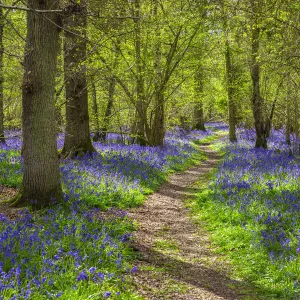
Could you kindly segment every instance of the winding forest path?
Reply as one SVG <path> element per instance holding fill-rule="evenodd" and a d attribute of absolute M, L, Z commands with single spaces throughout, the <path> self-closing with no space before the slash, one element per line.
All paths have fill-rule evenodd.
<path fill-rule="evenodd" d="M 208 156 L 206 160 L 182 173 L 173 175 L 168 182 L 164 183 L 157 192 L 149 196 L 143 206 L 130 212 L 130 217 L 138 222 L 140 228 L 135 232 L 133 245 L 137 251 L 139 259 L 135 262 L 138 266 L 138 271 L 133 277 L 135 289 L 146 299 L 227 299 L 240 299 L 246 297 L 243 283 L 230 279 L 228 266 L 212 249 L 209 238 L 205 230 L 193 223 L 184 202 L 185 199 L 193 197 L 197 193 L 198 189 L 194 183 L 208 180 L 209 174 L 216 166 L 221 158 L 218 153 L 210 149 L 209 145 L 201 145 L 200 149 Z"/>

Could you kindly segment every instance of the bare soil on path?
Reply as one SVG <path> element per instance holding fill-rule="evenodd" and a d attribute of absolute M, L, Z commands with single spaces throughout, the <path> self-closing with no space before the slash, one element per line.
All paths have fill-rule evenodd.
<path fill-rule="evenodd" d="M 157 192 L 149 196 L 143 206 L 130 211 L 129 216 L 138 223 L 138 229 L 134 234 L 133 248 L 137 251 L 138 259 L 136 263 L 139 271 L 133 276 L 133 283 L 137 291 L 146 299 L 228 299 L 256 299 L 248 296 L 247 287 L 245 283 L 230 278 L 230 267 L 220 256 L 213 251 L 208 235 L 205 230 L 198 225 L 194 224 L 185 205 L 184 200 L 195 196 L 199 188 L 194 183 L 203 181 L 207 183 L 209 174 L 216 166 L 221 158 L 218 153 L 210 149 L 209 145 L 201 145 L 200 150 L 206 153 L 207 159 L 200 164 L 189 169 L 183 173 L 172 175 L 168 182 L 164 183 Z"/>

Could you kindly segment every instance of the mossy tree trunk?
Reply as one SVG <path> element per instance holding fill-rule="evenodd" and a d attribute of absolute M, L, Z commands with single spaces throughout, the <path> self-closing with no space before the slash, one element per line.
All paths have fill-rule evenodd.
<path fill-rule="evenodd" d="M 87 14 L 87 0 L 80 0 L 80 3 L 69 2 L 69 15 L 65 16 L 64 21 L 64 26 L 67 30 L 65 32 L 64 55 L 64 67 L 66 87 L 66 133 L 62 155 L 65 157 L 73 157 L 87 153 L 96 152 L 92 144 L 90 136 L 88 102 L 87 77 L 87 69 L 85 64 L 87 47 L 86 42 Z"/>
<path fill-rule="evenodd" d="M 59 49 L 59 30 L 52 22 L 57 22 L 57 16 L 52 13 L 48 13 L 46 18 L 41 14 L 31 11 L 27 11 L 27 33 L 24 63 L 24 70 L 22 90 L 22 111 L 23 146 L 24 172 L 21 190 L 14 203 L 17 205 L 32 204 L 36 207 L 40 207 L 48 205 L 56 201 L 61 200 L 62 196 L 56 140 L 55 115 L 54 99 L 57 56 Z M 28 6 L 35 10 L 52 10 L 58 8 L 58 0 L 28 0 Z"/>

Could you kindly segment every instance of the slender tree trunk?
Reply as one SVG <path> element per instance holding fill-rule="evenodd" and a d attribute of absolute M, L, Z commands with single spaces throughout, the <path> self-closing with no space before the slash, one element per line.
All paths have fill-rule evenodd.
<path fill-rule="evenodd" d="M 204 114 L 203 103 L 202 101 L 199 101 L 199 103 L 197 103 L 197 106 L 195 110 L 195 119 L 196 123 L 195 125 L 195 129 L 199 130 L 206 131 L 205 124 Z"/>
<path fill-rule="evenodd" d="M 158 20 L 158 1 L 154 0 L 154 5 L 153 14 L 157 21 L 156 36 L 157 39 L 155 47 L 155 59 L 154 63 L 155 77 L 155 90 L 154 95 L 155 99 L 154 116 L 153 122 L 151 130 L 151 139 L 150 146 L 162 146 L 164 142 L 165 132 L 165 121 L 164 94 L 165 86 L 162 86 L 162 81 L 161 58 L 162 54 L 161 49 L 161 37 L 160 26 Z"/>
<path fill-rule="evenodd" d="M 198 130 L 206 131 L 205 126 L 204 113 L 203 106 L 203 102 L 202 100 L 204 91 L 203 74 L 203 68 L 200 68 L 200 69 L 195 76 L 196 85 L 195 88 L 196 93 L 197 101 L 194 112 L 194 116 L 195 122 L 194 128 Z"/>
<path fill-rule="evenodd" d="M 62 155 L 66 157 L 73 157 L 87 153 L 96 152 L 92 144 L 90 136 L 88 102 L 87 77 L 87 69 L 84 63 L 86 59 L 86 46 L 87 10 L 87 0 L 80 0 L 80 3 L 70 2 L 70 11 L 75 11 L 64 18 L 64 26 L 69 31 L 65 31 L 64 58 L 64 66 L 66 86 L 66 134 Z"/>
<path fill-rule="evenodd" d="M 255 147 L 258 148 L 260 147 L 267 148 L 267 142 L 263 109 L 263 100 L 261 96 L 260 89 L 260 64 L 258 60 L 259 52 L 259 48 L 260 30 L 257 18 L 258 18 L 258 8 L 259 4 L 257 0 L 250 0 L 251 4 L 254 21 L 252 25 L 251 48 L 252 46 L 251 60 L 252 58 L 251 67 L 251 73 L 253 89 L 252 98 L 253 114 L 255 122 L 256 136 L 256 140 Z"/>
<path fill-rule="evenodd" d="M 92 88 L 92 107 L 95 130 L 95 133 L 93 137 L 93 141 L 95 141 L 95 142 L 100 140 L 100 129 L 99 116 L 97 98 L 97 92 L 95 83 L 92 78 L 91 86 Z"/>
<path fill-rule="evenodd" d="M 286 109 L 287 107 L 286 114 L 287 112 L 286 125 L 286 133 L 285 131 L 286 142 L 289 146 L 291 145 L 291 141 L 290 137 L 291 133 L 291 113 L 290 106 L 287 100 L 287 105 Z"/>
<path fill-rule="evenodd" d="M 153 146 L 162 146 L 164 142 L 165 132 L 165 116 L 164 101 L 164 97 L 163 92 L 158 91 L 155 97 L 156 106 L 155 109 L 152 131 L 152 137 L 150 145 Z"/>
<path fill-rule="evenodd" d="M 286 129 L 285 134 L 286 142 L 290 147 L 291 145 L 291 130 L 292 126 L 291 117 L 291 103 L 290 98 L 291 96 L 290 83 L 289 81 L 287 82 L 286 99 Z M 289 75 L 290 74 L 287 74 L 288 76 L 286 76 L 288 80 Z"/>
<path fill-rule="evenodd" d="M 0 8 L 0 143 L 5 143 L 4 130 L 4 116 L 3 89 L 4 76 L 3 71 L 3 55 L 4 51 L 3 38 L 3 27 L 4 25 L 3 20 L 4 22 L 3 15 L 3 10 L 4 9 Z"/>
<path fill-rule="evenodd" d="M 227 95 L 228 99 L 228 109 L 229 131 L 229 138 L 230 142 L 237 142 L 236 131 L 236 108 L 234 96 L 235 93 L 234 84 L 235 86 L 232 61 L 231 50 L 228 33 L 229 33 L 228 22 L 228 16 L 225 12 L 225 7 L 224 2 L 225 1 L 221 0 L 221 8 L 223 23 L 223 28 L 225 36 L 226 41 L 225 42 L 225 52 L 226 74 Z"/>
<path fill-rule="evenodd" d="M 108 100 L 105 113 L 104 120 L 104 125 L 101 131 L 102 135 L 102 140 L 104 141 L 106 140 L 107 132 L 109 126 L 111 115 L 112 117 L 112 112 L 114 101 L 115 91 L 116 81 L 114 77 L 110 77 L 109 81 Z"/>
<path fill-rule="evenodd" d="M 22 186 L 19 194 L 15 200 L 15 204 L 32 204 L 37 207 L 41 207 L 51 204 L 54 200 L 59 201 L 62 197 L 56 140 L 55 117 L 54 100 L 55 80 L 57 56 L 59 48 L 59 30 L 52 22 L 57 22 L 57 15 L 52 13 L 48 13 L 46 18 L 41 14 L 33 12 L 36 10 L 49 10 L 58 9 L 58 0 L 29 0 L 27 5 L 34 10 L 27 12 L 27 34 L 24 63 L 24 70 L 22 90 L 22 106 L 23 112 L 22 116 L 24 171 Z"/>
<path fill-rule="evenodd" d="M 141 54 L 141 31 L 140 8 L 141 10 L 140 4 L 140 0 L 135 0 L 134 5 L 134 24 L 135 46 L 136 72 L 136 79 L 137 101 L 136 105 L 137 113 L 137 127 L 136 125 L 137 133 L 137 139 L 139 144 L 143 146 L 146 145 L 145 134 L 145 121 L 146 123 L 145 106 L 144 83 L 143 64 Z"/>
<path fill-rule="evenodd" d="M 293 122 L 293 130 L 295 137 L 295 141 L 293 147 L 293 152 L 299 154 L 300 150 L 300 138 L 299 121 L 299 108 L 298 99 L 294 99 L 294 105 Z"/>
<path fill-rule="evenodd" d="M 109 79 L 108 98 L 108 100 L 105 112 L 104 121 L 103 127 L 99 131 L 98 140 L 105 141 L 107 136 L 107 131 L 109 127 L 110 121 L 111 115 L 112 117 L 112 112 L 114 101 L 115 94 L 116 80 L 115 76 L 112 75 Z M 115 70 L 118 68 L 120 52 L 120 40 L 117 40 L 116 44 L 113 48 L 115 55 L 113 65 L 113 70 Z"/>
<path fill-rule="evenodd" d="M 233 71 L 231 59 L 231 54 L 229 42 L 230 41 L 226 40 L 225 45 L 225 49 L 226 71 L 227 90 L 228 100 L 228 107 L 229 129 L 229 138 L 230 142 L 235 142 L 237 141 L 236 132 L 236 109 L 234 95 L 234 88 Z"/>

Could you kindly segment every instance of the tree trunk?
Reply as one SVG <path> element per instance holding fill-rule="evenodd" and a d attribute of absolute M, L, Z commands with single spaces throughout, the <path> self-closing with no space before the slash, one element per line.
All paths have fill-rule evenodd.
<path fill-rule="evenodd" d="M 92 107 L 95 130 L 95 133 L 93 137 L 93 141 L 96 142 L 100 140 L 100 131 L 99 116 L 98 109 L 97 96 L 97 92 L 95 83 L 93 78 L 91 78 L 92 96 Z"/>
<path fill-rule="evenodd" d="M 291 145 L 291 141 L 290 137 L 291 133 L 291 112 L 289 103 L 287 101 L 287 109 L 286 113 L 287 111 L 286 126 L 286 133 L 285 131 L 286 142 L 290 147 Z"/>
<path fill-rule="evenodd" d="M 291 103 L 290 99 L 291 95 L 290 83 L 288 80 L 287 84 L 286 97 L 286 127 L 285 136 L 287 145 L 291 146 L 291 132 L 292 127 L 291 112 Z M 287 79 L 289 80 L 289 75 L 288 73 Z"/>
<path fill-rule="evenodd" d="M 136 81 L 137 101 L 136 105 L 137 113 L 136 130 L 137 128 L 137 140 L 140 145 L 144 146 L 146 145 L 145 134 L 145 128 L 146 116 L 144 110 L 145 110 L 144 79 L 143 68 L 143 64 L 141 54 L 141 34 L 140 5 L 140 0 L 135 0 L 134 5 L 134 24 L 135 46 L 136 72 Z"/>
<path fill-rule="evenodd" d="M 223 23 L 223 29 L 225 36 L 226 41 L 225 42 L 225 54 L 226 76 L 227 93 L 228 101 L 228 109 L 229 131 L 229 138 L 230 142 L 237 142 L 236 131 L 236 107 L 234 97 L 234 92 L 235 92 L 234 88 L 235 84 L 233 74 L 233 68 L 231 55 L 231 51 L 228 34 L 229 30 L 228 25 L 228 15 L 226 14 L 224 2 L 225 1 L 221 0 L 221 8 Z"/>
<path fill-rule="evenodd" d="M 165 86 L 163 86 L 162 80 L 161 59 L 162 55 L 161 48 L 161 32 L 160 26 L 158 20 L 158 1 L 154 0 L 154 4 L 153 15 L 157 20 L 156 35 L 155 53 L 154 68 L 155 73 L 154 96 L 155 100 L 154 105 L 155 105 L 154 110 L 154 117 L 152 126 L 151 130 L 151 134 L 150 142 L 150 146 L 162 146 L 164 142 L 165 132 L 165 114 L 164 101 L 165 103 L 164 94 Z"/>
<path fill-rule="evenodd" d="M 34 10 L 27 12 L 27 34 L 24 63 L 24 70 L 22 90 L 22 116 L 24 171 L 22 186 L 18 196 L 15 200 L 14 204 L 32 204 L 36 207 L 40 207 L 48 205 L 55 201 L 59 201 L 62 197 L 56 140 L 54 99 L 56 66 L 58 50 L 59 50 L 59 30 L 52 22 L 57 23 L 57 15 L 52 13 L 48 13 L 46 18 L 41 14 L 33 12 L 36 10 L 48 10 L 58 9 L 58 0 L 29 0 L 27 5 Z"/>
<path fill-rule="evenodd" d="M 86 66 L 84 63 L 86 59 L 86 39 L 87 17 L 87 0 L 81 0 L 79 4 L 71 2 L 69 2 L 70 12 L 75 11 L 64 18 L 64 27 L 69 31 L 65 31 L 64 58 L 64 67 L 66 86 L 66 133 L 64 145 L 62 152 L 63 157 L 73 157 L 87 153 L 97 152 L 96 151 L 92 144 L 90 136 L 88 102 L 87 77 L 87 71 Z"/>
<path fill-rule="evenodd" d="M 110 123 L 110 119 L 112 115 L 112 111 L 113 107 L 115 94 L 116 80 L 115 76 L 112 75 L 109 79 L 108 98 L 104 119 L 104 123 L 103 126 L 99 132 L 98 136 L 98 140 L 105 141 L 106 141 L 107 133 L 108 128 Z M 113 70 L 115 70 L 118 68 L 120 52 L 120 40 L 117 40 L 115 47 L 113 47 L 115 54 L 113 65 Z"/>
<path fill-rule="evenodd" d="M 203 76 L 203 68 L 199 68 L 201 69 L 196 73 L 195 78 L 196 84 L 195 88 L 196 96 L 198 100 L 195 106 L 194 115 L 195 123 L 194 128 L 198 130 L 206 131 L 205 126 L 203 105 L 203 101 L 202 100 L 204 91 Z"/>
<path fill-rule="evenodd" d="M 229 130 L 229 138 L 230 142 L 235 142 L 237 141 L 236 132 L 236 109 L 234 97 L 234 85 L 232 64 L 231 59 L 231 55 L 229 42 L 230 41 L 226 40 L 225 47 L 226 73 L 227 88 L 228 102 L 228 108 Z"/>
<path fill-rule="evenodd" d="M 158 91 L 155 96 L 155 101 L 156 105 L 154 114 L 154 118 L 151 130 L 152 136 L 150 146 L 162 146 L 164 142 L 165 132 L 165 118 L 164 101 L 164 97 L 163 93 L 158 90 Z"/>
<path fill-rule="evenodd" d="M 110 120 L 110 118 L 112 114 L 113 105 L 114 101 L 115 90 L 116 82 L 115 78 L 112 76 L 109 80 L 108 100 L 104 118 L 104 125 L 101 131 L 102 136 L 102 140 L 104 141 L 106 140 L 107 132 L 109 126 Z"/>
<path fill-rule="evenodd" d="M 4 51 L 3 38 L 3 27 L 4 25 L 3 10 L 4 9 L 0 8 L 0 143 L 5 143 L 4 130 L 4 116 L 3 91 L 4 74 L 3 73 L 3 55 Z"/>
<path fill-rule="evenodd" d="M 195 110 L 195 121 L 196 119 L 195 129 L 199 130 L 206 131 L 204 117 L 204 113 L 202 100 L 201 102 L 200 100 L 198 104 L 197 102 L 197 106 Z"/>
<path fill-rule="evenodd" d="M 263 100 L 260 93 L 260 63 L 258 62 L 259 48 L 260 30 L 257 18 L 258 12 L 258 7 L 259 3 L 255 0 L 251 0 L 251 4 L 254 21 L 252 25 L 251 56 L 251 73 L 253 89 L 252 98 L 253 115 L 255 120 L 256 140 L 255 147 L 258 148 L 260 147 L 267 148 L 267 139 L 266 134 L 264 117 L 263 110 Z"/>

